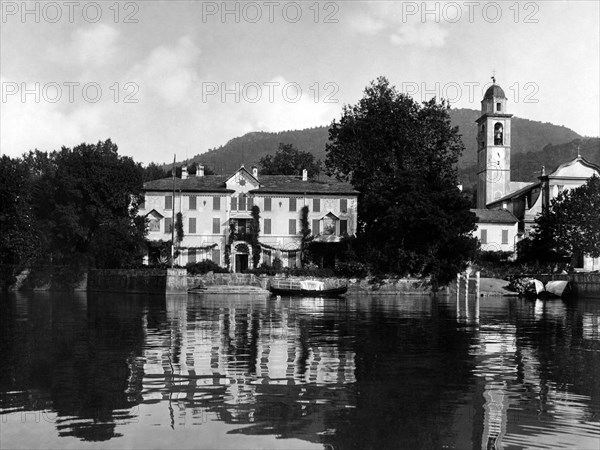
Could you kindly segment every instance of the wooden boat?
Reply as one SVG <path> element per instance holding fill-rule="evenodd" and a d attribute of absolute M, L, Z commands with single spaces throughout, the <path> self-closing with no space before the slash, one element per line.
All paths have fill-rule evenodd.
<path fill-rule="evenodd" d="M 559 298 L 568 295 L 570 292 L 570 285 L 569 281 L 558 280 L 548 281 L 545 285 L 540 280 L 534 279 L 527 279 L 525 283 L 525 295 L 537 298 L 548 298 L 557 297 Z"/>
<path fill-rule="evenodd" d="M 346 293 L 348 289 L 347 284 L 336 281 L 330 281 L 326 282 L 315 280 L 303 280 L 286 278 L 280 279 L 275 278 L 270 281 L 269 289 L 272 294 L 284 296 L 324 297 L 334 297 L 342 295 Z"/>
<path fill-rule="evenodd" d="M 545 292 L 550 295 L 558 297 L 562 297 L 570 293 L 570 286 L 569 281 L 555 280 L 552 281 L 548 281 L 545 286 Z"/>

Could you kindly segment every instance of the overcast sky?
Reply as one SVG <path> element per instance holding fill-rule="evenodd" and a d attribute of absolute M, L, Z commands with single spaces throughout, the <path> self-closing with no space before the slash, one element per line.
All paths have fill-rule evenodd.
<path fill-rule="evenodd" d="M 497 81 L 507 94 L 509 112 L 521 117 L 566 126 L 583 135 L 600 136 L 599 1 L 482 2 L 429 2 L 425 9 L 421 2 L 210 2 L 190 1 L 84 2 L 27 2 L 2 1 L 0 72 L 2 90 L 0 126 L 2 154 L 17 156 L 31 149 L 48 150 L 111 138 L 123 153 L 145 163 L 171 161 L 175 152 L 179 160 L 202 153 L 249 131 L 278 131 L 324 125 L 340 117 L 342 105 L 356 103 L 369 82 L 382 74 L 401 90 L 423 101 L 435 95 L 450 98 L 452 106 L 479 109 L 483 91 L 495 70 Z"/>

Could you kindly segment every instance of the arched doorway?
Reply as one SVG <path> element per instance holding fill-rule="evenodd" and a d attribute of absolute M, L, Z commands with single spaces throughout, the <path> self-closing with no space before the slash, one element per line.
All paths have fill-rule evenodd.
<path fill-rule="evenodd" d="M 241 273 L 247 270 L 249 266 L 249 259 L 250 251 L 248 245 L 244 243 L 239 243 L 234 246 L 234 271 L 237 273 Z"/>

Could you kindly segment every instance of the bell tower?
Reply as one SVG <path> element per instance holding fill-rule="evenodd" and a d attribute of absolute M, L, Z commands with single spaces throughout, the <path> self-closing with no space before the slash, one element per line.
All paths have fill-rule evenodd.
<path fill-rule="evenodd" d="M 510 160 L 511 138 L 511 120 L 512 114 L 508 114 L 506 109 L 507 99 L 502 88 L 496 84 L 496 78 L 492 77 L 493 84 L 487 89 L 481 102 L 481 115 L 476 121 L 478 130 L 477 139 L 478 180 L 477 189 L 477 208 L 485 209 L 488 204 L 502 197 L 510 192 Z"/>

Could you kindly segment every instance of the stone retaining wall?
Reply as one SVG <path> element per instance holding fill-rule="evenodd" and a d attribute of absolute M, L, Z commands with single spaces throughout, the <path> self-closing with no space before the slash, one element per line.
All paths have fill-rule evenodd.
<path fill-rule="evenodd" d="M 88 277 L 87 291 L 117 292 L 138 293 L 153 293 L 162 294 L 187 293 L 187 273 L 186 269 L 113 269 L 109 270 L 89 270 Z"/>
<path fill-rule="evenodd" d="M 582 273 L 562 274 L 544 274 L 526 275 L 528 276 L 542 281 L 544 284 L 551 280 L 570 281 L 575 295 L 582 297 L 596 297 L 600 298 L 600 273 Z"/>

